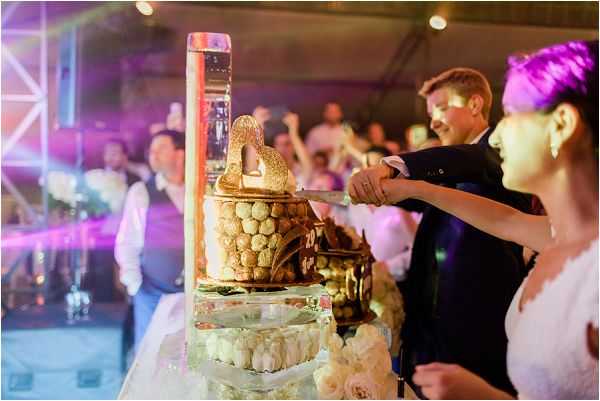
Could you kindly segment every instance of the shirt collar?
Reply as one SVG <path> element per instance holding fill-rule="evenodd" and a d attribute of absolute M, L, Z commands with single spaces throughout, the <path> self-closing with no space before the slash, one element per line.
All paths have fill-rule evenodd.
<path fill-rule="evenodd" d="M 169 182 L 161 173 L 157 173 L 155 181 L 157 190 L 161 191 L 169 187 L 173 189 L 177 188 L 181 188 L 184 186 L 182 185 L 175 185 Z"/>
<path fill-rule="evenodd" d="M 157 172 L 155 182 L 156 184 L 156 188 L 160 191 L 164 190 L 168 185 L 169 184 L 165 177 L 160 173 L 158 173 Z"/>
<path fill-rule="evenodd" d="M 477 144 L 490 128 L 491 127 L 488 127 L 482 131 L 474 140 L 469 143 L 471 144 Z"/>

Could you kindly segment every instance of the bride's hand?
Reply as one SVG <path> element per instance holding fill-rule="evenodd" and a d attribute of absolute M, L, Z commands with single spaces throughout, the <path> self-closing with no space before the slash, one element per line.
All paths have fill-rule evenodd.
<path fill-rule="evenodd" d="M 416 371 L 413 376 L 413 380 L 416 385 L 420 386 L 423 393 L 428 399 L 511 399 L 509 395 L 493 387 L 482 378 L 467 370 L 458 365 L 439 363 L 431 363 L 426 365 L 420 365 L 416 367 Z"/>
<path fill-rule="evenodd" d="M 418 185 L 419 185 L 417 181 L 415 181 L 404 179 L 385 179 L 381 181 L 381 188 L 385 196 L 386 202 L 388 204 L 395 204 L 402 201 L 412 197 L 416 197 L 416 190 Z"/>

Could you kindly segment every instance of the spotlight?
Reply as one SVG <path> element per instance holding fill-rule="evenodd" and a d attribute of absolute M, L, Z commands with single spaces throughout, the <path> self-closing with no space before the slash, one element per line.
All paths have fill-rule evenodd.
<path fill-rule="evenodd" d="M 137 10 L 142 14 L 146 16 L 149 16 L 153 14 L 153 8 L 151 4 L 149 2 L 145 1 L 136 1 L 135 5 L 136 5 Z"/>
<path fill-rule="evenodd" d="M 429 23 L 432 28 L 436 30 L 444 30 L 447 26 L 447 21 L 442 17 L 438 15 L 434 15 L 429 19 Z"/>

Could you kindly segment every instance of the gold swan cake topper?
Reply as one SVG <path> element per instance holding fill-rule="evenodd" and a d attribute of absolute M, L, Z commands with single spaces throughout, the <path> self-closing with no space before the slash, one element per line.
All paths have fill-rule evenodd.
<path fill-rule="evenodd" d="M 228 145 L 226 168 L 224 174 L 217 179 L 216 186 L 216 193 L 222 195 L 246 195 L 250 194 L 273 195 L 285 195 L 288 178 L 288 169 L 284 159 L 276 150 L 264 144 L 264 136 L 262 126 L 251 116 L 245 115 L 237 118 L 233 123 Z M 243 150 L 246 145 L 253 146 L 264 167 L 262 175 L 258 176 L 247 175 L 243 174 Z"/>

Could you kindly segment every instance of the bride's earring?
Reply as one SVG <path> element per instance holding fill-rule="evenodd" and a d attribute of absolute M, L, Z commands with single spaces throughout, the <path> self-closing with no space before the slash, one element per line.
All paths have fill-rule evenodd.
<path fill-rule="evenodd" d="M 551 142 L 550 146 L 550 150 L 551 154 L 554 159 L 557 159 L 559 152 L 559 146 L 556 144 Z"/>

